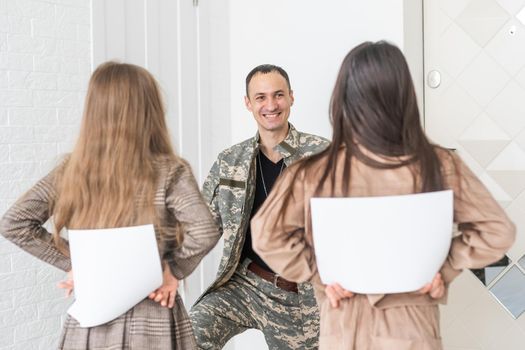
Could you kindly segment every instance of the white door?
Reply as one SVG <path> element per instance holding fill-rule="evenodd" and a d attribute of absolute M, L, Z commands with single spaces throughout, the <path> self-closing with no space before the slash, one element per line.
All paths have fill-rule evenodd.
<path fill-rule="evenodd" d="M 424 0 L 425 84 L 425 127 L 432 140 L 446 147 L 454 148 L 482 180 L 518 226 L 517 242 L 508 254 L 508 258 L 493 266 L 473 273 L 466 271 L 452 284 L 448 305 L 442 309 L 442 333 L 446 349 L 525 349 L 525 343 L 525 268 L 525 236 L 521 229 L 525 223 L 525 103 L 525 0 Z"/>
<path fill-rule="evenodd" d="M 209 80 L 213 78 L 209 73 L 210 58 L 206 56 L 211 35 L 206 21 L 200 22 L 201 15 L 208 19 L 211 4 L 207 2 L 199 6 L 198 1 L 184 0 L 92 0 L 93 44 L 93 58 L 94 66 L 108 60 L 116 60 L 136 64 L 147 68 L 159 81 L 167 109 L 167 118 L 173 143 L 177 152 L 190 162 L 195 176 L 202 183 L 217 152 L 216 143 L 229 143 L 227 135 L 210 137 L 213 128 L 218 129 L 209 112 Z M 214 279 L 218 262 L 217 251 L 213 252 L 200 265 L 192 275 L 187 278 L 181 290 L 188 310 L 203 290 Z"/>

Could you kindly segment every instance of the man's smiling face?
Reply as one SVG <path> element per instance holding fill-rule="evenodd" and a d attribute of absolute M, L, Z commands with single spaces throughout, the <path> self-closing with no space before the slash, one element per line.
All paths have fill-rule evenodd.
<path fill-rule="evenodd" d="M 249 96 L 245 97 L 245 103 L 248 110 L 251 111 L 261 131 L 261 128 L 269 132 L 280 132 L 288 128 L 288 120 L 290 113 L 290 108 L 293 103 L 293 92 L 289 88 L 285 78 L 275 71 L 267 73 L 258 73 L 253 76 L 248 86 L 248 90 Z"/>

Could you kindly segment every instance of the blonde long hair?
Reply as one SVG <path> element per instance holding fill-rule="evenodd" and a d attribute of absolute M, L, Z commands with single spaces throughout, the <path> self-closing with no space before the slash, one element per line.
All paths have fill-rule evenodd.
<path fill-rule="evenodd" d="M 64 227 L 81 229 L 118 227 L 155 222 L 153 200 L 158 179 L 154 163 L 159 160 L 177 160 L 170 142 L 165 117 L 165 113 L 158 85 L 150 73 L 144 69 L 135 65 L 112 62 L 108 62 L 99 66 L 94 72 L 90 79 L 79 137 L 72 153 L 57 178 L 57 198 L 52 209 L 55 226 L 54 240 L 58 247 L 64 251 L 59 234 Z"/>

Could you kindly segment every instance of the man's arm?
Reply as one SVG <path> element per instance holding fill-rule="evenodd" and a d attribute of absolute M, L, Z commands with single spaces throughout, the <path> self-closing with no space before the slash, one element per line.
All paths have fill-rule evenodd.
<path fill-rule="evenodd" d="M 219 206 L 219 197 L 218 197 L 220 177 L 219 166 L 220 162 L 220 158 L 219 156 L 212 166 L 208 175 L 203 185 L 202 192 L 204 199 L 207 204 L 219 230 L 221 237 L 223 232 L 222 220 L 220 215 Z"/>

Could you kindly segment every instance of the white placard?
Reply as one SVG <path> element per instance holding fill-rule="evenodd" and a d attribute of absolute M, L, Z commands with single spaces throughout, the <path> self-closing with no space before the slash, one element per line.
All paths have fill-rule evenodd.
<path fill-rule="evenodd" d="M 162 269 L 153 225 L 107 229 L 79 230 L 69 230 L 69 242 L 74 282 L 75 301 L 67 312 L 80 323 L 81 327 L 91 327 L 106 323 L 125 313 L 162 284 Z"/>
<path fill-rule="evenodd" d="M 367 294 L 384 294 L 416 291 L 431 281 L 447 257 L 451 242 L 453 230 L 453 192 L 448 190 L 419 194 L 379 197 L 326 198 L 311 198 L 312 226 L 316 260 L 321 279 L 324 284 L 338 283 L 346 289 L 356 293 Z"/>

